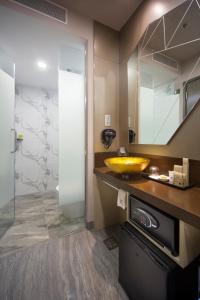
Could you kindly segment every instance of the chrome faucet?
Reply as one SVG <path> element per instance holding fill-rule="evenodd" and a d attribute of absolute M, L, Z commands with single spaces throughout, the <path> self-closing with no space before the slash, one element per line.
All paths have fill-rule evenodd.
<path fill-rule="evenodd" d="M 129 156 L 129 154 L 126 148 L 124 147 L 120 147 L 117 152 L 118 156 Z"/>

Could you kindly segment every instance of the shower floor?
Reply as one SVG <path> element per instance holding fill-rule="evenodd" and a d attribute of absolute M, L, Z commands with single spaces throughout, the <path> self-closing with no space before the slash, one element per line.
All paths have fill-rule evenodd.
<path fill-rule="evenodd" d="M 84 218 L 67 219 L 62 213 L 57 200 L 55 192 L 50 192 L 46 193 L 38 193 L 30 195 L 20 196 L 16 197 L 15 204 L 15 221 L 13 225 L 9 228 L 0 240 L 0 257 L 23 248 L 31 246 L 38 243 L 52 238 L 56 238 L 64 236 L 74 232 L 82 230 L 85 227 Z"/>

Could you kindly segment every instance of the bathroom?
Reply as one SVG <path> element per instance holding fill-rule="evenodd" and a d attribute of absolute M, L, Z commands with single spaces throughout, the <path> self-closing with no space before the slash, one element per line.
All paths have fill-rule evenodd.
<path fill-rule="evenodd" d="M 2 275 L 0 281 L 0 299 L 113 299 L 172 300 L 187 295 L 186 299 L 199 299 L 198 272 L 200 248 L 200 191 L 199 187 L 200 155 L 200 143 L 199 118 L 200 114 L 199 87 L 200 65 L 199 55 L 200 27 L 200 0 L 133 0 L 126 4 L 121 0 L 114 1 L 78 0 L 31 1 L 27 0 L 0 0 L 0 70 L 10 76 L 10 87 L 0 78 L 0 99 L 12 99 L 12 103 L 2 104 L 0 114 L 2 155 L 0 161 L 2 167 L 0 179 L 0 270 Z M 171 276 L 171 271 L 158 273 L 156 266 L 150 264 L 147 255 L 131 244 L 126 235 L 127 231 L 145 243 L 154 260 L 163 264 L 170 270 L 177 270 L 177 286 L 172 288 L 165 284 L 165 276 Z M 150 229 L 146 230 L 134 218 L 134 204 L 149 214 L 157 236 Z M 170 227 L 166 230 L 160 231 L 164 219 Z M 133 165 L 121 175 L 127 161 Z M 167 243 L 163 240 L 164 232 L 169 234 Z M 146 215 L 139 215 L 144 225 Z M 114 170 L 114 162 L 121 164 Z M 180 291 L 180 280 L 185 283 Z M 146 265 L 154 276 L 149 275 Z M 137 261 L 131 253 L 136 253 Z"/>

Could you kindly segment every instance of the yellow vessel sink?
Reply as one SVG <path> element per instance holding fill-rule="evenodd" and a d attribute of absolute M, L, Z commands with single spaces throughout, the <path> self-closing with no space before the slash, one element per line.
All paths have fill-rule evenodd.
<path fill-rule="evenodd" d="M 114 172 L 120 174 L 124 174 L 137 173 L 141 172 L 149 165 L 150 161 L 149 159 L 141 157 L 111 157 L 113 158 L 108 158 L 104 160 L 104 162 L 108 168 L 109 168 Z"/>

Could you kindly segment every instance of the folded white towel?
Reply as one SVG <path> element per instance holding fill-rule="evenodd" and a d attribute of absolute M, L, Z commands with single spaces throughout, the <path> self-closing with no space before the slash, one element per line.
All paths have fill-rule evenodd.
<path fill-rule="evenodd" d="M 121 189 L 119 189 L 118 194 L 117 202 L 117 206 L 123 208 L 121 209 L 126 209 L 127 205 L 127 203 L 128 193 L 125 191 Z"/>

